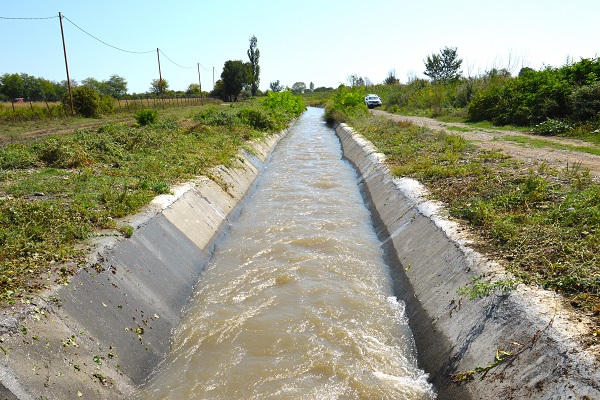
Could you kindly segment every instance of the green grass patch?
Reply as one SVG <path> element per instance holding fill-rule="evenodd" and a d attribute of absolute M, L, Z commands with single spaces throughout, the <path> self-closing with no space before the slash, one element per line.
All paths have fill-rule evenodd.
<path fill-rule="evenodd" d="M 514 142 L 527 145 L 532 147 L 539 148 L 548 148 L 562 150 L 567 150 L 587 153 L 596 155 L 600 155 L 600 148 L 592 146 L 579 146 L 562 143 L 554 141 L 531 137 L 516 135 L 511 135 L 507 136 L 503 136 L 502 140 Z"/>

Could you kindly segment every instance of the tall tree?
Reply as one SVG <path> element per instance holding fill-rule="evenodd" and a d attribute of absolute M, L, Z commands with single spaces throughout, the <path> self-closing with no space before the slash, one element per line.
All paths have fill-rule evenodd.
<path fill-rule="evenodd" d="M 10 101 L 16 98 L 26 97 L 25 90 L 25 86 L 22 77 L 18 73 L 10 74 L 6 73 L 0 77 L 0 92 L 6 99 Z"/>
<path fill-rule="evenodd" d="M 168 86 L 168 82 L 164 79 L 160 80 L 161 79 L 153 79 L 151 83 L 151 88 L 150 86 L 149 92 L 153 94 L 159 95 L 167 90 Z"/>
<path fill-rule="evenodd" d="M 104 82 L 99 81 L 94 78 L 90 77 L 81 81 L 81 85 L 89 87 L 93 89 L 97 92 L 101 94 L 105 94 L 105 86 Z"/>
<path fill-rule="evenodd" d="M 258 90 L 260 70 L 259 62 L 260 52 L 257 46 L 257 39 L 254 35 L 250 39 L 250 46 L 247 53 L 251 67 L 249 81 L 250 79 L 251 90 L 252 96 L 255 96 Z"/>
<path fill-rule="evenodd" d="M 127 81 L 122 77 L 118 75 L 112 75 L 108 80 L 104 82 L 105 86 L 106 94 L 107 94 L 115 98 L 120 98 L 127 93 Z"/>
<path fill-rule="evenodd" d="M 303 82 L 298 82 L 294 83 L 291 89 L 294 94 L 303 94 L 306 89 L 306 84 Z"/>
<path fill-rule="evenodd" d="M 439 54 L 433 54 L 427 57 L 425 61 L 424 60 L 425 68 L 424 74 L 432 79 L 432 81 L 446 83 L 458 79 L 462 72 L 460 69 L 462 63 L 462 59 L 458 59 L 457 48 L 452 48 L 446 47 L 441 50 Z"/>
<path fill-rule="evenodd" d="M 249 78 L 251 68 L 250 64 L 243 63 L 241 60 L 230 60 L 225 62 L 223 70 L 221 74 L 221 79 L 223 82 L 223 95 L 230 101 L 237 101 L 239 95 L 245 85 L 250 83 Z"/>
<path fill-rule="evenodd" d="M 280 84 L 280 82 L 278 79 L 277 81 L 271 82 L 270 85 L 270 89 L 274 92 L 280 92 L 284 90 L 284 86 Z"/>
<path fill-rule="evenodd" d="M 388 76 L 385 78 L 383 83 L 387 85 L 391 85 L 398 84 L 399 82 L 398 78 L 396 76 L 395 70 L 393 69 L 388 72 Z"/>

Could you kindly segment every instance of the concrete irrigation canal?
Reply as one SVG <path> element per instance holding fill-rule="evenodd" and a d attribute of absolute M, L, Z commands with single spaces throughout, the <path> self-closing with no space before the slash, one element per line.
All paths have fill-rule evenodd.
<path fill-rule="evenodd" d="M 69 284 L 44 294 L 18 315 L 4 315 L 1 325 L 0 399 L 493 399 L 600 399 L 600 375 L 595 358 L 577 344 L 577 325 L 567 319 L 551 294 L 525 287 L 475 300 L 464 299 L 456 292 L 475 276 L 502 272 L 470 249 L 453 224 L 440 217 L 442 209 L 424 198 L 424 190 L 416 181 L 392 178 L 372 146 L 344 124 L 332 129 L 323 124 L 321 109 L 310 108 L 285 132 L 253 144 L 253 150 L 241 152 L 235 167 L 216 169 L 213 179 L 201 178 L 178 189 L 174 195 L 159 196 L 145 212 L 130 218 L 135 230 L 131 238 L 120 240 L 108 236 L 100 241 L 88 268 L 77 274 Z"/>

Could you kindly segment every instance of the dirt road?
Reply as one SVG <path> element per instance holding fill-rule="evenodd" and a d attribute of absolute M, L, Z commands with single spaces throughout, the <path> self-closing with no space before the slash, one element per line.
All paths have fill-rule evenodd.
<path fill-rule="evenodd" d="M 600 183 L 600 156 L 581 151 L 559 149 L 551 147 L 534 147 L 530 145 L 506 140 L 509 137 L 520 136 L 568 146 L 584 146 L 590 148 L 597 148 L 600 152 L 600 146 L 596 144 L 573 139 L 534 135 L 518 131 L 483 129 L 460 123 L 441 122 L 433 119 L 424 117 L 404 116 L 392 114 L 379 110 L 372 110 L 373 115 L 381 115 L 400 121 L 409 121 L 415 124 L 438 130 L 446 130 L 462 136 L 477 146 L 490 150 L 500 150 L 513 157 L 522 160 L 533 168 L 542 163 L 558 169 L 570 168 L 574 167 L 588 169 L 596 182 Z"/>

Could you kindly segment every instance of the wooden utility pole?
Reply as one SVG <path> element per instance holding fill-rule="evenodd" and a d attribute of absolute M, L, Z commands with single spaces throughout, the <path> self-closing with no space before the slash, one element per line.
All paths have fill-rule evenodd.
<path fill-rule="evenodd" d="M 163 83 L 161 70 L 160 59 L 160 52 L 158 47 L 157 50 L 158 63 L 159 73 L 159 88 L 161 96 L 162 101 L 162 105 L 163 109 L 165 108 L 164 99 Z"/>
<path fill-rule="evenodd" d="M 203 98 L 201 82 L 200 68 L 200 64 L 198 63 L 197 65 L 198 69 L 199 85 L 200 93 L 201 105 L 203 105 Z"/>
<path fill-rule="evenodd" d="M 67 82 L 69 94 L 70 103 L 71 111 L 71 115 L 74 116 L 74 109 L 72 93 L 70 76 L 69 73 L 68 61 L 67 57 L 66 46 L 65 42 L 63 25 L 62 20 L 62 15 L 60 11 L 59 14 L 59 18 L 60 22 L 61 32 L 63 47 L 64 56 L 66 68 Z"/>

